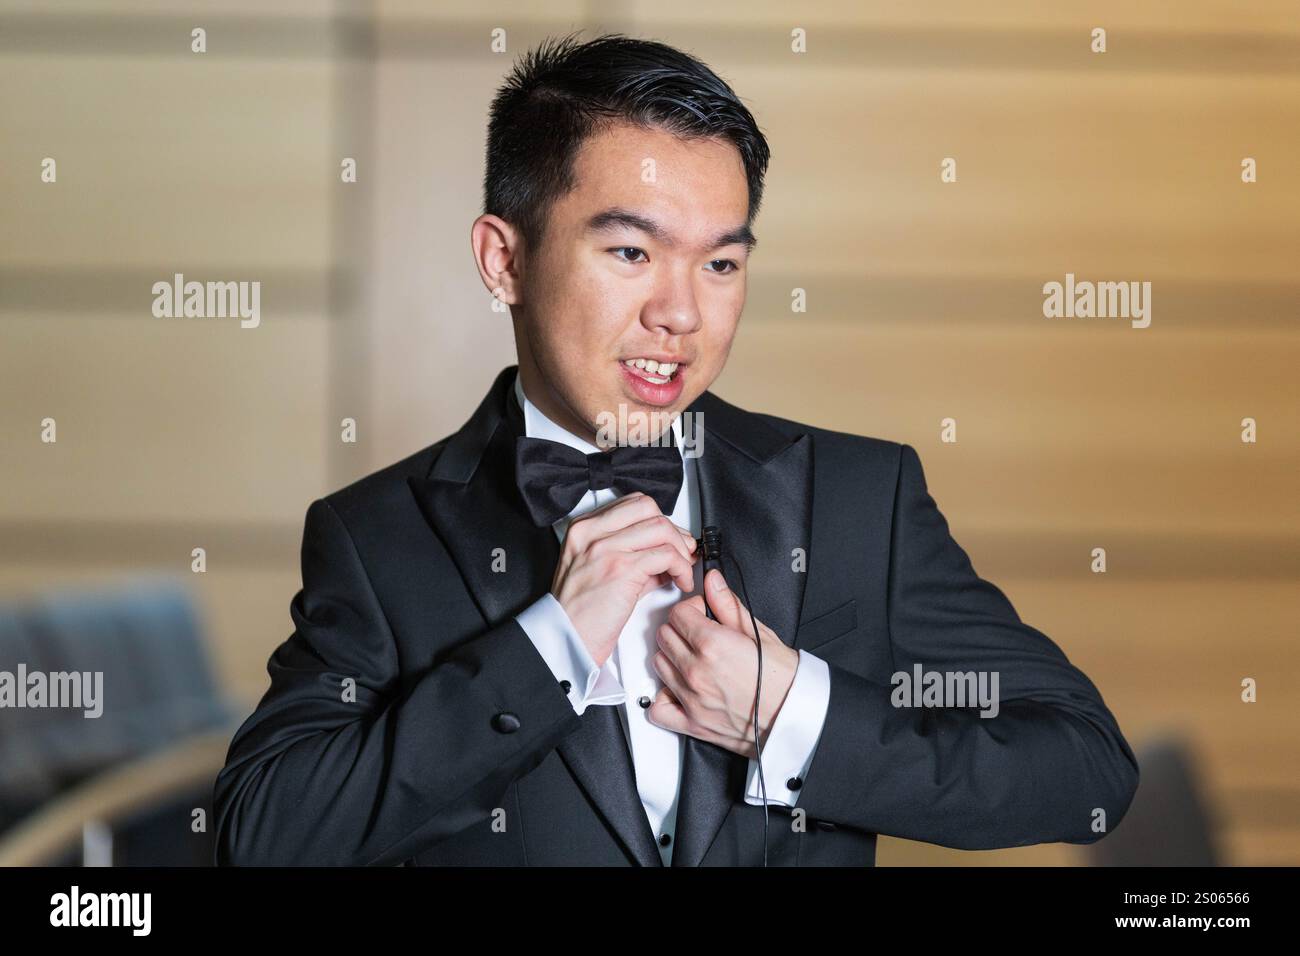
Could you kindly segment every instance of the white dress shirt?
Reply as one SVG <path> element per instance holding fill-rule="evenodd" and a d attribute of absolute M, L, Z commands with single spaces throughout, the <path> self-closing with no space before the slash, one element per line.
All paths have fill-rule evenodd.
<path fill-rule="evenodd" d="M 645 702 L 653 702 L 663 684 L 651 662 L 658 649 L 656 634 L 684 593 L 672 581 L 641 597 L 606 663 L 598 668 L 559 601 L 549 592 L 515 618 L 555 675 L 570 684 L 569 698 L 579 716 L 591 705 L 622 706 L 638 791 L 666 867 L 671 863 L 684 744 L 683 736 L 651 723 Z M 791 778 L 804 779 L 811 764 L 828 708 L 830 688 L 828 664 L 801 649 L 794 681 L 764 743 L 762 757 L 768 803 L 794 807 L 798 793 L 787 786 Z M 561 442 L 586 454 L 603 451 L 552 422 L 526 398 L 518 374 L 513 388 L 524 413 L 526 436 Z M 699 538 L 701 525 L 695 458 L 683 458 L 683 483 L 670 519 Z M 613 488 L 588 492 L 570 514 L 552 526 L 562 544 L 569 521 L 619 497 Z M 749 759 L 745 802 L 762 807 L 756 761 Z M 694 563 L 695 594 L 701 593 L 703 561 Z M 671 426 L 680 451 L 682 447 L 680 415 Z"/>

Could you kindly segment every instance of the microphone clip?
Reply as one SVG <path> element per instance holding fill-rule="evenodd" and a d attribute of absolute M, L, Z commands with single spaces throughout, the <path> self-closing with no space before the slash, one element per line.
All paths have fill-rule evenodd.
<path fill-rule="evenodd" d="M 703 561 L 720 561 L 722 557 L 721 533 L 717 527 L 711 525 L 703 527 L 701 536 L 696 539 L 698 553 Z"/>

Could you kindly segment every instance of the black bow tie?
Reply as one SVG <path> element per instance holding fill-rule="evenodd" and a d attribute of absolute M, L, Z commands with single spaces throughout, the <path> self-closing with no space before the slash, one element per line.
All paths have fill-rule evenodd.
<path fill-rule="evenodd" d="M 612 488 L 623 495 L 639 491 L 652 497 L 665 515 L 672 516 L 683 479 L 682 455 L 675 442 L 669 445 L 619 446 L 608 451 L 586 454 L 566 444 L 522 435 L 516 438 L 516 482 L 536 526 L 544 527 L 567 516 L 589 490 Z"/>

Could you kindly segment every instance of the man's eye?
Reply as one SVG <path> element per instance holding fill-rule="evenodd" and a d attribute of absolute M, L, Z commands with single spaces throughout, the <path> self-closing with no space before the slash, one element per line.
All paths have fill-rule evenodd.
<path fill-rule="evenodd" d="M 738 265 L 732 260 L 727 260 L 720 259 L 716 260 L 713 260 L 708 264 L 713 265 L 719 263 L 721 263 L 731 268 L 723 270 L 718 270 L 715 274 L 727 274 L 735 271 L 738 269 Z"/>
<path fill-rule="evenodd" d="M 625 258 L 619 254 L 623 252 L 630 252 L 644 255 L 643 251 L 635 247 L 618 247 L 612 250 L 621 259 L 626 262 L 634 262 L 635 260 Z"/>

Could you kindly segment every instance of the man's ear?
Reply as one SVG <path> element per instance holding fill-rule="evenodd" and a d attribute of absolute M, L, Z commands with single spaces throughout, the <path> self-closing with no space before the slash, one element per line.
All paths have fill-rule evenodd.
<path fill-rule="evenodd" d="M 521 234 L 509 223 L 495 215 L 483 214 L 474 221 L 471 228 L 471 249 L 482 280 L 490 293 L 505 305 L 517 305 L 521 303 L 522 289 L 520 278 L 522 274 L 523 242 Z"/>

